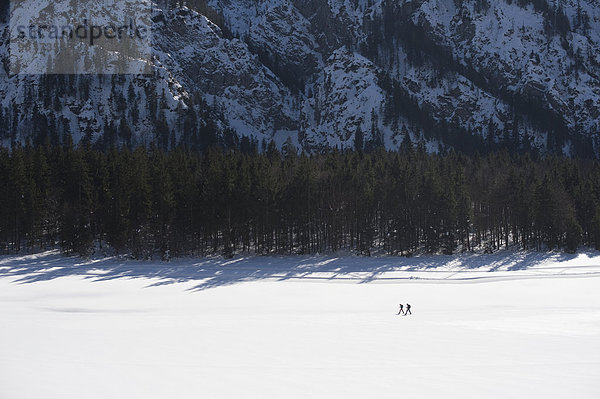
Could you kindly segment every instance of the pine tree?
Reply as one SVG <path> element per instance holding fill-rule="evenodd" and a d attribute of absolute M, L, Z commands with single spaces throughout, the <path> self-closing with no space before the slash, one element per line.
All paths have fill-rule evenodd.
<path fill-rule="evenodd" d="M 354 150 L 360 153 L 364 150 L 364 134 L 361 129 L 359 124 L 355 132 L 354 141 Z"/>
<path fill-rule="evenodd" d="M 175 201 L 171 176 L 167 168 L 167 164 L 164 153 L 157 148 L 153 146 L 150 151 L 151 178 L 152 198 L 152 222 L 154 233 L 155 248 L 159 250 L 163 259 L 169 257 L 173 236 L 173 222 Z"/>

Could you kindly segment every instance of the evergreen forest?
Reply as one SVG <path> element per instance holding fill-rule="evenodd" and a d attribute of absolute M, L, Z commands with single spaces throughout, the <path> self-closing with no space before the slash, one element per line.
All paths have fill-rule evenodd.
<path fill-rule="evenodd" d="M 215 255 L 231 256 L 236 253 L 271 254 L 308 254 L 342 251 L 365 255 L 376 253 L 409 256 L 420 253 L 455 253 L 463 251 L 490 251 L 510 247 L 528 250 L 563 250 L 574 252 L 581 246 L 600 249 L 600 161 L 551 156 L 535 157 L 525 154 L 512 155 L 505 151 L 469 156 L 458 153 L 428 154 L 423 145 L 404 144 L 399 152 L 331 150 L 311 155 L 298 152 L 288 141 L 280 151 L 272 141 L 259 151 L 256 143 L 247 140 L 198 152 L 182 147 L 166 152 L 154 146 L 148 148 L 99 150 L 84 144 L 76 147 L 68 139 L 64 145 L 27 146 L 0 150 L 0 252 L 7 254 L 59 248 L 66 254 L 88 256 L 100 249 L 141 259 Z"/>

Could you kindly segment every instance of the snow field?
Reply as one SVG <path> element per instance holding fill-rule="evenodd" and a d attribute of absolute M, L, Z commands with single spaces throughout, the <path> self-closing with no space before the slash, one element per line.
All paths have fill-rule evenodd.
<path fill-rule="evenodd" d="M 0 398 L 274 398 L 451 398 L 456 397 L 597 398 L 600 394 L 600 278 L 598 257 L 549 258 L 531 265 L 528 270 L 500 271 L 464 270 L 469 263 L 493 264 L 501 258 L 451 259 L 432 270 L 419 270 L 422 280 L 412 278 L 415 271 L 389 270 L 362 280 L 374 263 L 397 261 L 402 259 L 315 258 L 310 273 L 297 273 L 298 263 L 309 269 L 307 258 L 252 259 L 231 263 L 210 259 L 197 266 L 175 263 L 176 279 L 165 278 L 169 265 L 108 262 L 76 266 L 76 261 L 46 254 L 37 259 L 0 258 Z M 268 261 L 278 272 L 264 278 L 250 278 Z M 218 284 L 201 285 L 211 279 L 194 275 L 195 269 L 210 270 L 213 279 L 223 274 Z M 399 302 L 412 304 L 413 316 L 396 316 Z M 334 274 L 332 265 L 351 265 L 349 272 Z M 444 278 L 425 280 L 427 273 Z M 25 270 L 18 269 L 17 263 L 28 264 Z M 485 278 L 490 274 L 499 275 L 497 279 Z M 113 279 L 105 277 L 118 269 Z"/>

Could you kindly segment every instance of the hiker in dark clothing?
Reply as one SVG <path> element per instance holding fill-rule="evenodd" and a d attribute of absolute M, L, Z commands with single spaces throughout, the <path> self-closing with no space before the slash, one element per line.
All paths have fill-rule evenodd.
<path fill-rule="evenodd" d="M 411 309 L 411 305 L 409 304 L 406 305 L 406 310 L 405 315 L 409 314 L 410 313 L 412 315 Z"/>
<path fill-rule="evenodd" d="M 399 311 L 397 315 L 403 314 L 403 304 L 400 304 L 399 307 Z"/>

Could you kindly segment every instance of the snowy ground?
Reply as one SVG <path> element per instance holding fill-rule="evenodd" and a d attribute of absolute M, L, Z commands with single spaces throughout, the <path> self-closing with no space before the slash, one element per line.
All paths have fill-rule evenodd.
<path fill-rule="evenodd" d="M 600 254 L 560 255 L 507 253 L 480 256 L 396 258 L 320 257 L 259 257 L 231 259 L 181 260 L 169 263 L 144 263 L 114 259 L 98 259 L 87 262 L 50 253 L 34 256 L 0 257 L 0 399 L 65 398 L 391 398 L 599 398 L 600 389 Z M 413 316 L 396 316 L 398 302 L 412 303 Z"/>

